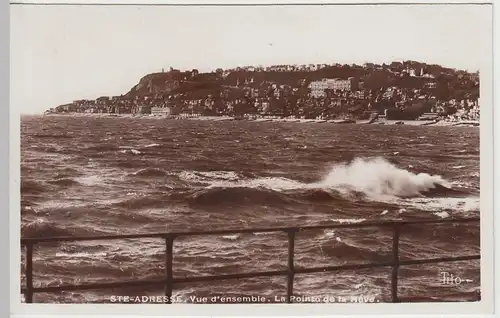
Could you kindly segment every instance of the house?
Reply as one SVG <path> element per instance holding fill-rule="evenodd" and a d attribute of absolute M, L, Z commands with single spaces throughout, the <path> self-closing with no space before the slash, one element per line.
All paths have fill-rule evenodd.
<path fill-rule="evenodd" d="M 132 108 L 132 113 L 139 114 L 151 114 L 151 107 L 147 105 L 138 105 Z"/>
<path fill-rule="evenodd" d="M 264 114 L 269 112 L 270 108 L 270 104 L 267 102 L 262 102 L 260 109 L 260 112 Z"/>
<path fill-rule="evenodd" d="M 401 62 L 393 61 L 395 62 L 391 62 L 390 66 L 391 68 L 402 69 L 403 67 L 403 63 Z"/>
<path fill-rule="evenodd" d="M 96 103 L 100 105 L 106 105 L 110 100 L 111 99 L 107 96 L 103 96 L 101 97 L 100 97 L 96 99 Z"/>
<path fill-rule="evenodd" d="M 151 114 L 154 116 L 163 116 L 167 117 L 171 115 L 172 115 L 172 111 L 171 107 L 152 107 L 150 110 Z"/>

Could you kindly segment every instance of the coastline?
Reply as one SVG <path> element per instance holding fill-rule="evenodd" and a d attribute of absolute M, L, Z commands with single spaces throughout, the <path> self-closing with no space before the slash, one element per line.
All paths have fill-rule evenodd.
<path fill-rule="evenodd" d="M 314 119 L 279 118 L 272 117 L 238 118 L 230 116 L 162 116 L 146 114 L 123 114 L 101 113 L 78 113 L 54 113 L 44 114 L 41 116 L 68 117 L 106 118 L 123 118 L 146 119 L 171 120 L 183 120 L 206 121 L 236 121 L 259 122 L 277 122 L 300 123 L 333 124 L 354 124 L 377 125 L 399 125 L 422 126 L 477 127 L 481 126 L 479 120 L 475 121 L 467 120 L 460 121 L 430 120 L 387 120 L 383 119 L 370 122 L 370 120 L 336 120 Z"/>

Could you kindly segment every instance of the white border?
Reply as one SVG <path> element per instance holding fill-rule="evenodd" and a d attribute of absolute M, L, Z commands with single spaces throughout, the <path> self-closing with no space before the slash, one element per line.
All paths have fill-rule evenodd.
<path fill-rule="evenodd" d="M 272 5 L 283 4 L 288 5 L 299 4 L 303 5 L 316 4 L 330 4 L 334 5 L 345 4 L 353 5 L 374 4 L 394 4 L 398 5 L 413 4 L 421 5 L 424 4 L 432 5 L 451 4 L 489 4 L 493 1 L 477 0 L 450 0 L 446 1 L 418 0 L 410 0 L 406 1 L 398 0 L 183 0 L 96 0 L 11 0 L 10 3 L 37 4 L 83 4 L 88 5 L 93 4 L 128 5 L 132 4 L 153 5 Z"/>
<path fill-rule="evenodd" d="M 0 69 L 2 70 L 0 73 L 0 119 L 3 123 L 0 125 L 1 147 L 1 163 L 0 167 L 1 173 L 0 181 L 1 187 L 0 191 L 2 198 L 0 201 L 2 207 L 0 219 L 0 225 L 7 227 L 5 231 L 0 231 L 0 244 L 2 247 L 2 252 L 8 252 L 10 248 L 9 241 L 9 230 L 8 226 L 9 222 L 10 211 L 8 203 L 9 201 L 9 191 L 10 187 L 8 170 L 9 171 L 9 119 L 9 67 L 9 27 L 10 23 L 9 16 L 9 3 L 5 0 L 0 0 Z M 0 317 L 8 316 L 11 302 L 9 289 L 5 283 L 1 287 L 6 289 L 4 294 L 2 291 L 2 298 L 0 301 Z M 10 276 L 10 262 L 5 262 L 2 266 L 1 281 L 8 281 Z"/>
<path fill-rule="evenodd" d="M 20 304 L 19 285 L 20 270 L 19 265 L 19 225 L 20 197 L 19 188 L 20 166 L 20 129 L 19 112 L 12 108 L 10 114 L 10 208 L 11 274 L 11 313 L 27 316 L 59 313 L 65 315 L 85 313 L 89 314 L 124 315 L 150 315 L 161 316 L 166 314 L 178 316 L 206 314 L 209 310 L 211 315 L 236 315 L 241 312 L 250 315 L 270 314 L 275 315 L 327 315 L 333 313 L 337 315 L 381 315 L 386 318 L 388 314 L 428 314 L 491 315 L 493 311 L 493 232 L 493 221 L 499 226 L 498 216 L 494 221 L 489 211 L 493 211 L 493 175 L 491 171 L 493 164 L 493 125 L 493 72 L 492 49 L 484 52 L 483 64 L 481 68 L 481 146 L 481 245 L 481 283 L 483 300 L 479 303 L 450 303 L 428 304 L 417 303 L 399 304 L 339 304 L 314 305 L 306 304 L 282 305 L 211 305 L 200 306 L 179 304 L 175 305 L 136 305 L 132 306 L 112 305 L 52 305 L 34 304 L 30 305 Z M 60 0 L 44 1 L 20 0 L 25 3 L 99 3 L 116 4 L 117 0 L 94 1 Z M 180 2 L 153 0 L 123 0 L 119 3 L 163 4 Z M 232 0 L 222 1 L 183 1 L 182 4 L 235 4 Z M 272 4 L 287 3 L 329 3 L 332 1 L 276 0 Z M 447 3 L 485 3 L 484 1 L 470 0 L 447 1 Z M 341 3 L 372 3 L 374 1 L 342 0 Z M 244 1 L 251 4 L 270 3 L 267 1 Z M 396 1 L 382 1 L 376 3 L 395 3 Z M 410 1 L 414 3 L 431 3 L 420 1 Z M 497 141 L 496 151 L 500 148 Z M 499 244 L 497 235 L 496 247 Z M 499 110 L 494 114 L 498 117 Z M 495 13 L 499 13 L 496 6 Z M 498 168 L 495 173 L 498 177 Z M 397 2 L 403 4 L 402 0 Z"/>

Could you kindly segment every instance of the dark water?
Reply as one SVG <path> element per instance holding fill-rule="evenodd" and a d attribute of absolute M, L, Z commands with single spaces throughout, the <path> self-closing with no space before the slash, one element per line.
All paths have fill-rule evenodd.
<path fill-rule="evenodd" d="M 22 237 L 114 234 L 281 226 L 293 226 L 400 219 L 466 217 L 479 215 L 479 128 L 320 124 L 184 121 L 149 119 L 46 117 L 22 117 L 22 172 Z M 46 244 L 37 246 L 34 255 L 35 286 L 156 278 L 164 275 L 164 241 L 155 239 Z M 287 235 L 264 233 L 175 239 L 173 269 L 175 277 L 222 274 L 285 269 L 287 260 Z M 391 232 L 380 229 L 302 231 L 297 233 L 295 267 L 329 266 L 351 263 L 391 261 Z M 479 289 L 479 260 L 447 264 L 404 266 L 400 272 L 400 296 L 460 295 Z M 401 259 L 466 255 L 479 253 L 479 227 L 473 224 L 412 226 L 402 232 Z M 371 295 L 381 302 L 390 300 L 390 268 L 296 275 L 294 287 L 295 294 L 340 296 Z M 182 297 L 224 295 L 285 296 L 286 278 L 247 279 L 179 285 L 174 288 L 174 294 Z M 45 294 L 35 294 L 34 302 L 110 302 L 110 295 L 162 295 L 162 288 L 151 288 Z M 458 286 L 442 286 L 441 270 L 475 281 Z"/>

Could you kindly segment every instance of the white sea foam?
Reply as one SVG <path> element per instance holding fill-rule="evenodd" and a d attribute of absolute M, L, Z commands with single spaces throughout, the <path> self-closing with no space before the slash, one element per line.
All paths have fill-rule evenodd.
<path fill-rule="evenodd" d="M 236 240 L 241 236 L 237 234 L 233 234 L 235 235 L 226 235 L 222 236 L 222 238 L 230 240 Z"/>
<path fill-rule="evenodd" d="M 58 252 L 54 255 L 57 257 L 72 258 L 82 257 L 80 258 L 90 258 L 105 257 L 109 255 L 106 252 L 90 253 L 85 252 L 71 253 Z"/>
<path fill-rule="evenodd" d="M 330 229 L 326 229 L 325 231 L 324 229 L 324 236 L 327 237 L 335 237 L 336 235 L 336 234 L 335 230 Z"/>
<path fill-rule="evenodd" d="M 122 153 L 129 153 L 129 152 L 136 155 L 138 154 L 142 154 L 141 153 L 139 150 L 133 149 L 126 149 L 119 151 Z"/>
<path fill-rule="evenodd" d="M 415 174 L 404 169 L 399 168 L 382 158 L 363 159 L 359 158 L 348 164 L 335 165 L 324 179 L 317 185 L 330 188 L 347 187 L 352 190 L 359 191 L 372 196 L 386 196 L 407 197 L 418 196 L 423 192 L 433 189 L 438 184 L 449 187 L 448 183 L 440 176 L 423 173 Z"/>
<path fill-rule="evenodd" d="M 206 172 L 192 171 L 182 171 L 179 175 L 180 178 L 184 180 L 189 182 L 208 183 L 213 184 L 211 185 L 218 184 L 222 184 L 223 187 L 226 183 L 223 181 L 235 181 L 239 180 L 239 176 L 236 172 L 232 171 L 210 171 Z"/>
<path fill-rule="evenodd" d="M 322 238 L 332 239 L 333 237 L 336 241 L 340 242 L 342 241 L 341 237 L 337 235 L 336 231 L 332 229 L 328 229 L 324 230 L 324 236 L 323 234 Z"/>
<path fill-rule="evenodd" d="M 84 176 L 75 178 L 76 181 L 84 185 L 88 186 L 92 186 L 105 184 L 105 181 L 102 175 L 86 175 L 88 176 Z"/>
<path fill-rule="evenodd" d="M 143 147 L 146 148 L 161 146 L 159 145 L 161 144 L 156 143 L 152 143 L 154 144 L 150 144 Z"/>
<path fill-rule="evenodd" d="M 277 191 L 293 190 L 297 189 L 310 188 L 310 185 L 286 178 L 280 177 L 268 177 L 262 178 L 254 179 L 242 182 L 241 185 L 247 187 L 256 188 L 261 187 L 266 188 Z"/>
<path fill-rule="evenodd" d="M 301 182 L 281 177 L 265 177 L 263 178 L 250 179 L 242 180 L 223 180 L 211 182 L 208 188 L 217 188 L 221 187 L 230 188 L 238 187 L 255 188 L 263 188 L 272 190 L 277 191 L 281 191 L 302 189 L 313 188 L 317 188 L 316 186 L 309 184 L 301 183 Z"/>
<path fill-rule="evenodd" d="M 238 180 L 239 178 L 238 174 L 236 172 L 232 171 L 210 171 L 208 172 L 198 172 L 197 174 L 203 177 L 215 179 L 234 180 Z"/>
<path fill-rule="evenodd" d="M 331 219 L 332 221 L 337 222 L 342 224 L 346 224 L 359 223 L 366 221 L 366 219 L 362 218 L 360 219 Z"/>
<path fill-rule="evenodd" d="M 400 204 L 413 207 L 422 210 L 436 212 L 440 212 L 444 210 L 454 211 L 461 212 L 478 212 L 480 209 L 480 197 L 467 197 L 463 198 L 447 197 L 442 197 L 440 198 L 417 198 L 406 200 L 401 200 Z"/>
<path fill-rule="evenodd" d="M 442 218 L 446 218 L 450 216 L 448 212 L 444 212 L 445 211 L 441 212 L 434 212 L 433 214 Z"/>

